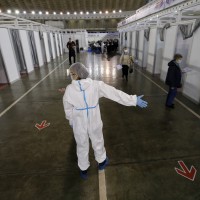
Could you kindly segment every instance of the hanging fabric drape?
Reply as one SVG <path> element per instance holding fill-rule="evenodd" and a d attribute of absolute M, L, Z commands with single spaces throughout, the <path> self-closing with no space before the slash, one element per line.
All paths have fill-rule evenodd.
<path fill-rule="evenodd" d="M 33 57 L 33 62 L 34 66 L 39 66 L 38 56 L 37 53 L 35 41 L 34 35 L 32 31 L 28 31 L 29 40 L 31 49 L 32 59 Z"/>
<path fill-rule="evenodd" d="M 147 41 L 149 41 L 150 29 L 150 28 L 146 29 L 144 31 L 144 37 L 145 37 Z"/>
<path fill-rule="evenodd" d="M 160 40 L 163 41 L 164 41 L 164 35 L 165 29 L 171 28 L 170 27 L 170 23 L 168 23 L 164 25 L 164 27 L 159 30 L 160 36 Z"/>
<path fill-rule="evenodd" d="M 194 32 L 200 27 L 200 19 L 197 19 L 195 22 L 194 27 L 192 27 L 192 24 L 183 25 L 179 25 L 179 28 L 183 37 L 183 40 L 187 39 L 193 36 Z"/>
<path fill-rule="evenodd" d="M 15 52 L 16 58 L 20 72 L 22 72 L 26 71 L 27 67 L 26 64 L 23 50 L 19 34 L 19 31 L 14 29 L 9 30 L 11 31 L 12 41 L 13 41 L 13 45 Z"/>

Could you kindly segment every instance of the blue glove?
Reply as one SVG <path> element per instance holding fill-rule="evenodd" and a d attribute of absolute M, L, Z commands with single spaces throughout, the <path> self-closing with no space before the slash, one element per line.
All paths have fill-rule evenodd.
<path fill-rule="evenodd" d="M 138 96 L 137 99 L 137 106 L 141 107 L 142 108 L 146 108 L 148 104 L 147 102 L 141 99 L 144 95 L 140 95 L 142 96 Z"/>

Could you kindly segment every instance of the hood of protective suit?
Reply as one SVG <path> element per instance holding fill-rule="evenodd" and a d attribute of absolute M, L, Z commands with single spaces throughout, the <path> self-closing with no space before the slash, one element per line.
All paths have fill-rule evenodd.
<path fill-rule="evenodd" d="M 87 79 L 75 80 L 72 81 L 72 85 L 76 90 L 80 91 L 80 86 L 78 82 L 79 80 L 81 85 L 82 90 L 86 90 L 92 83 L 92 79 L 88 78 Z"/>

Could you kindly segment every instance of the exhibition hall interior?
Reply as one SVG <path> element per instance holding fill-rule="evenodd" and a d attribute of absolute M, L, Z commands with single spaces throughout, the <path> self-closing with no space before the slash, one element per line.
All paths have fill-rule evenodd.
<path fill-rule="evenodd" d="M 200 78 L 200 0 L 44 0 L 0 0 L 0 200 L 200 200 L 200 192 Z"/>

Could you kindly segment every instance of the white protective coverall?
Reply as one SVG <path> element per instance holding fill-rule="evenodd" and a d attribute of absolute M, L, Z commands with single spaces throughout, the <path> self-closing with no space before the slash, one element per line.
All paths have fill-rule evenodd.
<path fill-rule="evenodd" d="M 129 95 L 108 85 L 101 81 L 98 81 L 87 78 L 88 79 L 73 80 L 71 84 L 67 86 L 63 99 L 64 108 L 66 116 L 70 124 L 73 128 L 74 135 L 77 145 L 78 166 L 82 170 L 86 170 L 90 166 L 89 159 L 89 137 L 91 140 L 93 149 L 94 149 L 95 158 L 98 163 L 103 162 L 106 158 L 106 151 L 104 146 L 104 142 L 102 130 L 103 126 L 99 106 L 99 98 L 104 97 L 126 106 L 136 106 L 137 100 L 137 95 Z"/>

